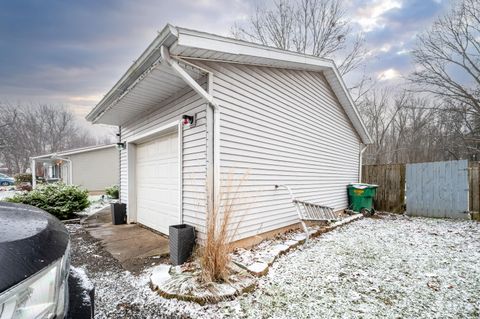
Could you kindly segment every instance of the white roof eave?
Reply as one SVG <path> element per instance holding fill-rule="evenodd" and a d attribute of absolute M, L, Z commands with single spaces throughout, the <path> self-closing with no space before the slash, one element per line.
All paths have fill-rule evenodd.
<path fill-rule="evenodd" d="M 208 56 L 222 56 L 221 61 L 226 62 L 250 64 L 323 72 L 326 78 L 364 144 L 371 144 L 372 140 L 367 131 L 365 126 L 344 82 L 337 69 L 333 60 L 316 57 L 278 49 L 198 31 L 167 25 L 132 66 L 127 71 L 117 83 L 87 116 L 87 121 L 98 122 L 104 111 L 111 107 L 112 102 L 124 93 L 131 84 L 135 82 L 138 78 L 151 65 L 145 65 L 152 61 L 152 56 L 156 57 L 159 53 L 159 48 L 163 45 L 169 48 L 172 55 L 177 55 L 184 58 L 212 60 L 217 60 Z"/>

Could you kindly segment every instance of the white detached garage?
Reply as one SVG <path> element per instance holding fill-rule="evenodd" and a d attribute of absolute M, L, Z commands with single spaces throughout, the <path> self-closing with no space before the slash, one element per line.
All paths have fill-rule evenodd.
<path fill-rule="evenodd" d="M 290 186 L 298 198 L 342 210 L 347 207 L 346 184 L 359 180 L 361 151 L 370 139 L 356 108 L 332 60 L 308 56 L 205 33 L 167 25 L 134 64 L 89 114 L 86 118 L 92 122 L 119 126 L 124 147 L 121 153 L 121 202 L 126 203 L 129 222 L 137 222 L 168 235 L 168 225 L 186 223 L 195 226 L 200 238 L 204 238 L 208 198 L 213 198 L 223 190 L 225 179 L 241 180 L 248 173 L 237 194 L 241 199 L 235 206 L 235 214 L 241 221 L 238 227 L 237 240 L 274 232 L 299 223 L 287 191 L 275 190 L 274 184 L 285 184 Z"/>

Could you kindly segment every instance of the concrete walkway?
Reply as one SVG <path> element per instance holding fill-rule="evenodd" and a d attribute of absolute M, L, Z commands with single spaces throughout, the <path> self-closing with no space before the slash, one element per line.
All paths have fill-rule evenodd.
<path fill-rule="evenodd" d="M 91 236 L 101 241 L 103 247 L 128 270 L 131 263 L 135 264 L 138 260 L 155 256 L 163 257 L 169 254 L 168 239 L 136 224 L 112 225 L 111 218 L 110 206 L 87 218 L 82 224 Z"/>

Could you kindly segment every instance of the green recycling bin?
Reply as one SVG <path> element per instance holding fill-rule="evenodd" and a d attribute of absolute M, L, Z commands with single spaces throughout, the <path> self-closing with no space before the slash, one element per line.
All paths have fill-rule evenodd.
<path fill-rule="evenodd" d="M 347 186 L 349 202 L 349 209 L 357 213 L 362 213 L 365 215 L 373 215 L 375 211 L 373 207 L 373 200 L 375 196 L 378 185 L 358 183 L 352 183 Z"/>

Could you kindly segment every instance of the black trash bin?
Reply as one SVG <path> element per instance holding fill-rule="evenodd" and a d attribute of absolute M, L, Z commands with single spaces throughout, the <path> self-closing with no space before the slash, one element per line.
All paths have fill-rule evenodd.
<path fill-rule="evenodd" d="M 126 204 L 120 203 L 112 203 L 111 205 L 112 223 L 113 225 L 126 224 L 126 217 L 127 219 L 126 212 Z"/>
<path fill-rule="evenodd" d="M 169 240 L 170 256 L 170 260 L 173 265 L 180 265 L 187 261 L 187 259 L 191 256 L 195 242 L 195 231 L 193 226 L 185 224 L 181 224 L 179 225 L 173 225 L 169 227 Z"/>

